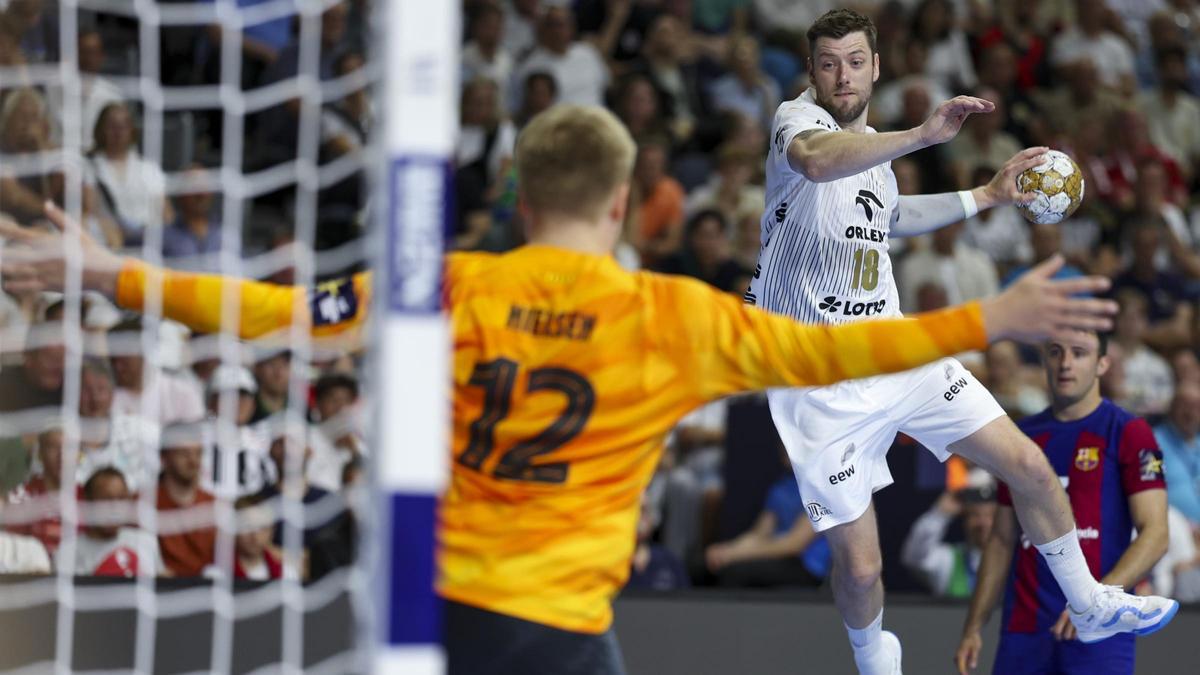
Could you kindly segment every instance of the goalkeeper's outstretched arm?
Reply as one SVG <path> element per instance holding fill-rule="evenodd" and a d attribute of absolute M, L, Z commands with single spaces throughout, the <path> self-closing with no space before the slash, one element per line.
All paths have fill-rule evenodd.
<path fill-rule="evenodd" d="M 64 232 L 60 235 L 23 228 L 10 221 L 0 220 L 0 237 L 17 245 L 0 249 L 0 267 L 4 275 L 4 288 L 13 293 L 63 290 L 67 276 L 67 250 L 73 240 L 78 243 L 83 290 L 100 291 L 122 308 L 139 311 L 158 304 L 153 295 L 159 294 L 162 315 L 200 332 L 230 331 L 249 340 L 290 328 L 295 324 L 307 325 L 316 337 L 338 334 L 359 327 L 366 317 L 371 283 L 370 273 L 361 273 L 347 279 L 320 284 L 314 287 L 286 286 L 208 274 L 197 274 L 159 268 L 130 257 L 118 255 L 98 243 L 54 204 L 46 203 L 45 215 Z M 226 301 L 236 299 L 237 311 L 230 322 L 225 322 Z"/>

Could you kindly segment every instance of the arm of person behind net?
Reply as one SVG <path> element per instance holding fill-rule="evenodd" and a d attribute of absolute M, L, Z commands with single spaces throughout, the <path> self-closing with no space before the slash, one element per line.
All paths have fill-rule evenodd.
<path fill-rule="evenodd" d="M 1013 507 L 1006 505 L 998 505 L 991 532 L 983 549 L 975 586 L 970 600 L 968 612 L 964 625 L 962 639 L 955 659 L 958 672 L 964 674 L 977 667 L 979 654 L 982 646 L 981 632 L 1001 599 L 1018 534 L 1017 523 Z"/>
<path fill-rule="evenodd" d="M 369 302 L 370 273 L 359 273 L 350 279 L 321 285 L 312 290 L 301 286 L 286 286 L 210 274 L 189 273 L 155 267 L 133 259 L 126 259 L 117 278 L 113 296 L 117 306 L 143 312 L 154 288 L 161 287 L 162 315 L 200 332 L 218 332 L 232 329 L 241 338 L 252 339 L 289 328 L 294 321 L 308 325 L 315 336 L 335 334 L 363 322 Z M 227 284 L 233 284 L 238 300 L 238 313 L 233 326 L 226 326 L 223 320 Z"/>
<path fill-rule="evenodd" d="M 1168 546 L 1167 493 L 1165 489 L 1148 489 L 1129 495 L 1128 500 L 1131 517 L 1137 531 L 1136 537 L 1101 582 L 1107 584 L 1131 588 L 1147 576 L 1156 563 L 1165 555 Z"/>
<path fill-rule="evenodd" d="M 809 129 L 801 132 L 788 144 L 787 157 L 790 167 L 811 181 L 819 183 L 832 181 L 854 175 L 928 146 L 921 138 L 919 127 L 908 130 L 870 134 L 816 129 Z"/>

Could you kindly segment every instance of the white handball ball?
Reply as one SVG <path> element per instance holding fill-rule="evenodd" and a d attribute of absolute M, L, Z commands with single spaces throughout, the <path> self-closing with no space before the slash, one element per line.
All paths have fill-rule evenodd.
<path fill-rule="evenodd" d="M 1040 164 L 1021 173 L 1016 179 L 1018 190 L 1023 193 L 1035 193 L 1034 201 L 1017 207 L 1026 219 L 1039 224 L 1050 224 L 1057 223 L 1073 214 L 1080 204 L 1084 195 L 1085 183 L 1081 170 L 1071 157 L 1057 150 L 1048 150 L 1045 161 Z"/>

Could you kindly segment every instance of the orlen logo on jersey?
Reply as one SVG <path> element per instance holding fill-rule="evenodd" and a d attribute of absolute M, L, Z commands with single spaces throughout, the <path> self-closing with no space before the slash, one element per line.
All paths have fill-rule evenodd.
<path fill-rule="evenodd" d="M 847 316 L 869 316 L 882 313 L 886 305 L 886 299 L 872 302 L 854 302 L 839 299 L 835 296 L 825 296 L 818 306 L 819 310 L 829 313 L 840 313 Z"/>

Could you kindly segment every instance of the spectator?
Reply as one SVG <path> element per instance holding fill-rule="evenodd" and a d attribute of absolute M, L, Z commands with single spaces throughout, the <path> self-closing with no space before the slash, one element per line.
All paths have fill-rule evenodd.
<path fill-rule="evenodd" d="M 519 62 L 536 46 L 538 25 L 539 18 L 542 13 L 541 0 L 503 0 L 504 18 L 504 24 L 502 30 L 502 48 Z"/>
<path fill-rule="evenodd" d="M 729 72 L 712 83 L 709 93 L 713 108 L 718 111 L 736 112 L 765 129 L 770 128 L 772 118 L 781 101 L 781 95 L 778 84 L 769 76 L 761 70 L 759 46 L 756 39 L 745 34 L 729 38 L 727 61 Z"/>
<path fill-rule="evenodd" d="M 205 415 L 200 391 L 187 379 L 166 371 L 154 363 L 147 364 L 142 345 L 143 318 L 124 320 L 109 333 L 109 346 L 110 362 L 117 387 L 113 395 L 112 412 L 142 418 L 148 413 L 156 417 L 148 421 L 166 426 L 177 422 L 197 420 Z M 160 342 L 159 355 L 163 352 Z"/>
<path fill-rule="evenodd" d="M 475 4 L 469 16 L 469 38 L 462 50 L 461 60 L 462 70 L 461 76 L 463 82 L 469 82 L 479 79 L 489 80 L 495 85 L 500 109 L 505 110 L 509 109 L 504 99 L 511 81 L 514 67 L 514 60 L 512 55 L 503 45 L 504 16 L 502 10 L 491 0 L 485 0 Z"/>
<path fill-rule="evenodd" d="M 550 73 L 554 77 L 559 93 L 559 101 L 584 105 L 603 105 L 603 95 L 610 77 L 602 52 L 590 42 L 575 39 L 574 21 L 570 8 L 560 5 L 548 6 L 541 15 L 538 26 L 538 45 L 518 66 L 515 82 L 524 83 L 529 73 L 542 71 Z M 522 104 L 520 97 L 516 95 L 516 105 Z"/>
<path fill-rule="evenodd" d="M 676 558 L 691 564 L 702 556 L 704 546 L 709 542 L 723 491 L 723 472 L 727 409 L 727 401 L 719 400 L 693 410 L 678 423 L 668 439 L 669 457 L 662 462 L 662 518 L 656 513 L 644 513 L 643 517 L 653 520 L 663 545 Z"/>
<path fill-rule="evenodd" d="M 221 499 L 234 499 L 259 492 L 267 485 L 275 482 L 274 465 L 269 456 L 269 435 L 261 425 L 251 425 L 256 406 L 257 383 L 247 368 L 234 365 L 221 365 L 216 368 L 208 382 L 205 390 L 208 415 L 216 430 L 216 437 L 211 449 L 204 457 L 201 487 Z M 233 405 L 232 415 L 222 415 L 223 399 L 230 393 Z"/>
<path fill-rule="evenodd" d="M 58 33 L 59 19 L 56 7 L 50 6 L 43 0 L 9 0 L 0 12 L 0 31 L 17 44 L 28 62 L 35 63 L 52 63 L 59 61 L 59 46 L 60 42 Z"/>
<path fill-rule="evenodd" d="M 764 202 L 764 189 L 752 182 L 761 159 L 753 150 L 726 143 L 717 152 L 717 171 L 708 183 L 697 188 L 690 194 L 685 204 L 686 212 L 690 215 L 706 209 L 714 209 L 720 212 L 727 223 L 735 223 L 744 213 L 761 212 Z"/>
<path fill-rule="evenodd" d="M 272 515 L 270 509 L 263 506 L 264 499 L 260 496 L 242 496 L 235 503 L 239 525 L 235 540 L 234 578 L 264 581 L 281 578 L 283 574 L 282 558 L 271 545 L 271 538 L 274 527 Z"/>
<path fill-rule="evenodd" d="M 553 75 L 543 71 L 533 71 L 525 75 L 522 82 L 521 106 L 516 118 L 521 128 L 538 114 L 549 108 L 558 102 L 558 84 Z"/>
<path fill-rule="evenodd" d="M 1154 428 L 1154 434 L 1162 451 L 1165 476 L 1169 482 L 1168 496 L 1170 505 L 1184 515 L 1193 529 L 1200 530 L 1200 385 L 1193 383 L 1181 383 L 1176 390 L 1165 420 Z"/>
<path fill-rule="evenodd" d="M 79 403 L 80 427 L 79 455 L 76 466 L 76 482 L 82 486 L 98 468 L 108 466 L 121 471 L 131 492 L 136 492 L 144 480 L 148 479 L 146 462 L 149 436 L 153 433 L 154 425 L 148 424 L 137 415 L 114 412 L 115 380 L 112 369 L 107 361 L 97 357 L 84 357 L 80 374 L 80 399 Z"/>
<path fill-rule="evenodd" d="M 516 139 L 516 128 L 502 113 L 498 98 L 499 90 L 491 80 L 477 79 L 467 83 L 463 89 L 461 103 L 461 126 L 456 154 L 458 180 L 467 180 L 463 173 L 474 172 L 471 184 L 485 187 L 485 202 L 492 202 L 486 195 L 494 195 L 496 184 L 511 165 Z"/>
<path fill-rule="evenodd" d="M 630 574 L 625 588 L 652 590 L 674 590 L 690 587 L 690 580 L 683 564 L 675 554 L 665 546 L 653 543 L 651 539 L 658 523 L 655 512 L 648 501 L 643 500 L 637 530 L 637 544 L 631 562 Z"/>
<path fill-rule="evenodd" d="M 662 113 L 660 99 L 650 79 L 644 75 L 636 73 L 624 76 L 617 84 L 613 105 L 614 111 L 633 137 L 637 138 L 651 135 L 672 136 L 672 131 Z"/>
<path fill-rule="evenodd" d="M 40 414 L 48 415 L 62 404 L 62 393 L 65 350 L 62 341 L 63 302 L 59 299 L 50 301 L 43 300 L 27 337 L 22 364 L 17 367 L 0 367 L 0 414 L 41 409 Z M 6 424 L 5 437 L 14 428 Z"/>
<path fill-rule="evenodd" d="M 368 87 L 364 86 L 351 92 L 335 103 L 322 109 L 321 128 L 322 141 L 326 153 L 334 158 L 360 150 L 367 145 L 367 137 L 372 127 L 374 119 Z M 335 63 L 335 73 L 337 77 L 345 77 L 358 72 L 365 68 L 365 60 L 361 52 L 349 51 L 339 56 Z"/>
<path fill-rule="evenodd" d="M 165 195 L 165 179 L 161 170 L 157 165 L 142 158 L 135 145 L 133 120 L 129 110 L 124 103 L 116 102 L 107 105 L 101 112 L 94 127 L 95 152 L 90 156 L 100 194 L 122 228 L 125 246 L 133 246 L 141 243 L 144 230 L 149 227 L 159 227 L 174 220 L 173 210 Z"/>
<path fill-rule="evenodd" d="M 1016 50 L 1008 42 L 996 41 L 982 48 L 980 54 L 980 66 L 978 74 L 981 86 L 997 92 L 997 103 L 1003 102 L 1007 114 L 1003 131 L 1015 137 L 1022 146 L 1044 144 L 1049 141 L 1048 127 L 1037 113 L 1036 105 L 1028 93 L 1020 87 L 1021 68 Z"/>
<path fill-rule="evenodd" d="M 281 52 L 291 39 L 294 15 L 286 14 L 264 21 L 246 25 L 242 29 L 241 49 L 242 53 L 241 74 L 241 85 L 243 89 L 250 89 L 259 85 L 266 70 L 279 60 Z M 207 27 L 207 39 L 201 57 L 208 76 L 205 81 L 218 81 L 221 65 L 222 25 L 213 24 Z M 247 8 L 266 3 L 271 0 L 236 0 L 237 8 Z M 205 0 L 212 3 L 216 0 Z"/>
<path fill-rule="evenodd" d="M 668 142 L 662 137 L 652 137 L 642 140 L 639 144 L 633 176 L 635 188 L 640 196 L 640 221 L 635 242 L 641 255 L 643 265 L 652 266 L 678 250 L 683 234 L 684 190 L 680 184 L 666 172 L 669 155 Z"/>
<path fill-rule="evenodd" d="M 944 146 L 945 154 L 951 165 L 951 171 L 959 188 L 968 189 L 979 183 L 971 183 L 980 167 L 1001 167 L 1022 149 L 1017 139 L 1003 131 L 1007 118 L 1007 112 L 999 93 L 993 89 L 981 88 L 976 91 L 976 96 L 994 102 L 996 109 L 985 115 L 973 115 L 965 122 L 963 131 Z M 984 177 L 984 185 L 995 174 L 993 170 Z"/>
<path fill-rule="evenodd" d="M 325 440 L 332 455 L 331 460 L 343 472 L 346 465 L 358 458 L 366 452 L 358 412 L 359 384 L 357 379 L 352 373 L 340 372 L 330 372 L 320 376 L 314 386 L 314 402 L 312 416 L 319 425 L 317 429 L 321 438 Z M 317 478 L 317 484 L 330 484 L 335 488 L 345 481 L 335 482 L 331 473 L 323 479 Z"/>
<path fill-rule="evenodd" d="M 1031 222 L 1027 224 L 1029 231 L 1028 239 L 1033 259 L 1027 264 L 1019 264 L 1009 270 L 1002 283 L 1002 287 L 1006 287 L 1032 267 L 1046 260 L 1054 255 L 1062 252 L 1062 243 L 1061 224 L 1039 224 Z M 1053 279 L 1066 279 L 1082 276 L 1082 272 L 1068 261 L 1054 274 Z"/>
<path fill-rule="evenodd" d="M 934 505 L 914 522 L 905 540 L 902 551 L 902 562 L 936 597 L 969 598 L 973 590 L 980 562 L 981 552 L 990 531 L 996 507 L 992 489 L 966 488 L 957 492 L 944 492 Z M 964 542 L 952 543 L 946 541 L 947 529 L 956 518 L 961 518 L 965 537 Z"/>
<path fill-rule="evenodd" d="M 668 13 L 663 13 L 654 19 L 650 25 L 643 43 L 640 57 L 631 64 L 632 72 L 639 73 L 649 78 L 659 97 L 662 114 L 668 121 L 673 137 L 681 141 L 688 139 L 701 121 L 701 115 L 705 112 L 704 95 L 699 68 L 685 58 L 688 47 L 688 30 L 676 17 Z"/>
<path fill-rule="evenodd" d="M 901 297 L 901 310 L 912 311 L 917 307 L 917 292 L 924 283 L 931 282 L 940 284 L 946 292 L 949 304 L 956 304 L 992 295 L 998 292 L 998 281 L 995 267 L 984 253 L 958 240 L 965 224 L 961 221 L 934 231 L 930 236 L 931 246 L 927 249 L 915 251 L 901 262 L 897 281 Z"/>
<path fill-rule="evenodd" d="M 734 280 L 745 275 L 745 271 L 730 256 L 730 243 L 726 221 L 721 212 L 714 209 L 706 209 L 697 213 L 690 218 L 686 226 L 685 242 L 682 250 L 668 257 L 657 266 L 661 272 L 691 276 L 722 290 L 732 289 Z"/>
<path fill-rule="evenodd" d="M 81 103 L 80 136 L 80 147 L 85 151 L 93 150 L 94 134 L 102 110 L 110 104 L 122 102 L 121 91 L 103 73 L 106 57 L 102 33 L 94 28 L 81 28 L 78 35 L 78 54 L 79 92 Z M 55 121 L 54 138 L 61 143 L 66 125 L 64 117 L 68 108 L 64 99 L 65 94 L 63 86 L 50 86 L 45 90 L 49 109 L 56 117 Z"/>
<path fill-rule="evenodd" d="M 948 0 L 923 0 L 912 13 L 911 40 L 927 44 L 929 51 L 924 72 L 939 83 L 942 88 L 951 91 L 960 91 L 973 88 L 976 84 L 976 76 L 966 34 L 957 24 L 954 5 Z"/>
<path fill-rule="evenodd" d="M 1139 163 L 1134 190 L 1134 201 L 1132 210 L 1127 217 L 1128 221 L 1135 223 L 1141 220 L 1160 222 L 1166 226 L 1160 229 L 1160 244 L 1155 255 L 1155 264 L 1158 269 L 1170 272 L 1174 270 L 1192 278 L 1200 278 L 1200 257 L 1193 251 L 1200 242 L 1190 229 L 1185 212 L 1168 199 L 1168 179 L 1166 167 L 1155 158 L 1146 158 Z"/>
<path fill-rule="evenodd" d="M 1099 73 L 1101 85 L 1127 96 L 1133 94 L 1136 90 L 1134 53 L 1129 44 L 1116 34 L 1106 28 L 1104 24 L 1105 4 L 1087 0 L 1075 0 L 1076 24 L 1069 27 L 1055 38 L 1051 51 L 1051 61 L 1054 66 L 1059 67 L 1083 61 L 1089 61 Z"/>
<path fill-rule="evenodd" d="M 9 92 L 0 102 L 0 154 L 33 155 L 25 158 L 40 168 L 36 171 L 24 172 L 19 176 L 11 174 L 7 166 L 0 173 L 0 203 L 4 203 L 4 210 L 21 222 L 27 223 L 41 220 L 45 201 L 50 200 L 61 206 L 66 204 L 66 176 L 60 168 L 52 164 L 51 154 L 60 147 L 52 140 L 50 114 L 45 97 L 36 89 L 25 87 Z M 91 234 L 111 248 L 119 248 L 123 245 L 119 226 L 105 214 L 96 194 L 90 174 L 85 173 L 81 187 L 81 205 L 85 225 Z"/>
<path fill-rule="evenodd" d="M 871 105 L 868 114 L 872 124 L 886 127 L 907 129 L 917 125 L 909 122 L 923 122 L 933 110 L 934 104 L 951 98 L 950 91 L 944 88 L 939 81 L 927 75 L 925 71 L 928 57 L 928 43 L 916 40 L 903 43 L 903 75 L 879 86 L 877 95 L 872 96 Z"/>
<path fill-rule="evenodd" d="M 1158 88 L 1142 92 L 1139 98 L 1140 109 L 1147 122 L 1152 142 L 1186 170 L 1187 175 L 1194 179 L 1200 164 L 1200 100 L 1187 91 L 1188 78 L 1185 49 L 1181 47 L 1166 47 L 1156 54 Z"/>
<path fill-rule="evenodd" d="M 1171 270 L 1160 270 L 1155 262 L 1161 244 L 1164 225 L 1161 217 L 1139 217 L 1126 224 L 1131 242 L 1131 260 L 1120 275 L 1114 280 L 1113 289 L 1114 295 L 1125 289 L 1136 290 L 1147 303 L 1146 308 L 1149 327 L 1144 337 L 1147 343 L 1159 348 L 1168 349 L 1189 344 L 1193 311 L 1189 302 L 1191 297 L 1182 278 Z"/>
<path fill-rule="evenodd" d="M 320 45 L 317 76 L 322 80 L 328 80 L 334 77 L 336 60 L 340 55 L 347 33 L 347 18 L 350 10 L 344 0 L 337 0 L 327 5 L 321 16 L 320 25 Z M 299 75 L 300 63 L 301 37 L 298 32 L 291 35 L 286 45 L 280 49 L 276 58 L 270 63 L 263 77 L 264 83 L 270 84 Z"/>
<path fill-rule="evenodd" d="M 260 422 L 270 416 L 283 411 L 287 408 L 291 363 L 291 351 L 286 349 L 269 352 L 264 352 L 253 367 L 253 372 L 258 388 L 254 413 L 250 421 L 252 423 Z"/>
<path fill-rule="evenodd" d="M 54 423 L 37 435 L 34 449 L 41 465 L 41 472 L 29 478 L 21 488 L 9 497 L 10 506 L 5 509 L 6 518 L 11 524 L 6 528 L 11 532 L 36 538 L 52 556 L 56 554 L 62 535 L 62 523 L 59 511 L 59 493 L 62 488 L 63 451 L 63 432 L 60 424 Z M 81 495 L 81 490 L 76 487 L 75 492 L 77 500 Z"/>
<path fill-rule="evenodd" d="M 992 345 L 986 352 L 987 388 L 1009 416 L 1016 420 L 1041 411 L 1049 404 L 1049 400 L 1043 388 L 1034 383 L 1033 377 L 1025 374 L 1017 344 L 1011 342 L 999 342 Z"/>
<path fill-rule="evenodd" d="M 986 253 L 1002 272 L 1015 266 L 1029 261 L 1031 256 L 1029 222 L 1024 219 L 1014 205 L 1005 205 L 1000 207 L 983 210 L 966 221 L 963 236 L 964 243 Z M 991 165 L 983 164 L 975 167 L 967 184 L 972 185 L 986 184 L 997 172 Z"/>
<path fill-rule="evenodd" d="M 83 487 L 83 500 L 94 523 L 81 528 L 75 544 L 74 574 L 129 578 L 139 574 L 170 576 L 160 553 L 158 543 L 151 535 L 139 529 L 121 524 L 121 513 L 131 505 L 129 491 L 119 470 L 109 467 L 103 467 L 96 471 Z M 56 565 L 61 567 L 64 562 L 56 557 Z"/>
<path fill-rule="evenodd" d="M 270 447 L 270 454 L 280 478 L 276 484 L 267 486 L 260 494 L 265 500 L 280 497 L 299 501 L 307 507 L 331 499 L 341 499 L 323 488 L 310 484 L 307 478 L 308 466 L 313 456 L 311 430 L 300 420 L 281 421 Z M 308 561 L 308 578 L 317 579 L 336 568 L 350 563 L 354 560 L 355 523 L 345 510 L 339 510 L 333 517 L 322 520 L 312 518 L 306 509 L 302 527 L 301 543 Z M 285 523 L 276 523 L 272 537 L 274 545 L 286 548 Z"/>
<path fill-rule="evenodd" d="M 772 485 L 767 494 L 764 507 L 751 529 L 732 540 L 709 546 L 705 554 L 708 569 L 716 575 L 720 585 L 738 587 L 819 586 L 830 570 L 830 549 L 823 536 L 818 535 L 811 527 L 795 476 L 790 472 Z"/>
<path fill-rule="evenodd" d="M 1146 345 L 1144 338 L 1147 331 L 1147 303 L 1144 295 L 1133 289 L 1118 291 L 1116 297 L 1121 307 L 1114 323 L 1114 342 L 1121 347 L 1124 376 L 1123 404 L 1138 415 L 1156 415 L 1166 412 L 1173 393 L 1173 380 L 1170 368 L 1166 361 Z"/>
<path fill-rule="evenodd" d="M 162 472 L 157 489 L 157 504 L 160 527 L 159 541 L 164 564 L 174 575 L 183 577 L 200 576 L 207 566 L 213 564 L 216 532 L 212 525 L 214 496 L 200 487 L 200 477 L 206 440 L 201 425 L 191 423 L 171 426 L 164 429 L 161 452 Z M 184 511 L 175 515 L 171 511 Z"/>
<path fill-rule="evenodd" d="M 1183 174 L 1178 164 L 1168 155 L 1152 143 L 1145 117 L 1135 108 L 1129 107 L 1117 111 L 1108 118 L 1110 139 L 1120 139 L 1120 143 L 1112 143 L 1105 157 L 1104 170 L 1106 174 L 1103 179 L 1111 183 L 1109 200 L 1116 209 L 1127 210 L 1131 208 L 1135 198 L 1134 191 L 1138 178 L 1138 171 L 1148 160 L 1160 162 L 1167 175 L 1167 200 L 1177 204 L 1186 204 L 1187 194 Z"/>
<path fill-rule="evenodd" d="M 168 259 L 185 257 L 192 258 L 206 254 L 217 254 L 221 249 L 221 223 L 214 210 L 214 193 L 208 186 L 209 172 L 200 164 L 192 164 L 186 172 L 185 180 L 189 186 L 186 191 L 176 196 L 176 218 L 163 233 L 163 256 Z M 208 262 L 196 261 L 180 261 L 191 267 L 213 271 L 216 267 L 215 260 Z"/>

